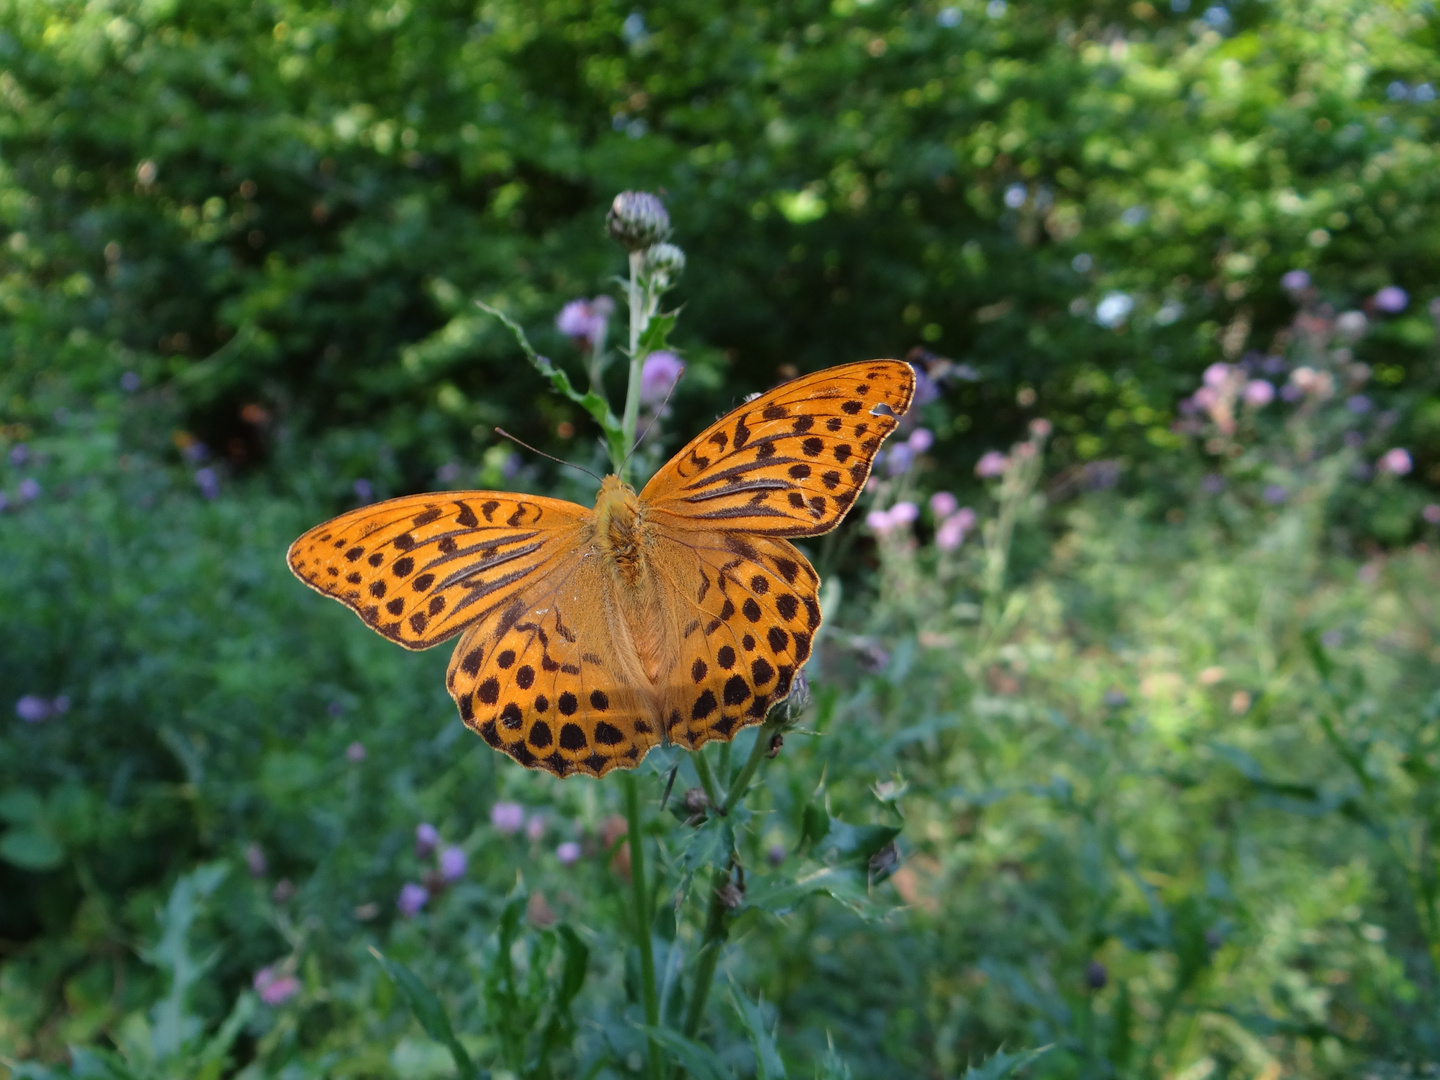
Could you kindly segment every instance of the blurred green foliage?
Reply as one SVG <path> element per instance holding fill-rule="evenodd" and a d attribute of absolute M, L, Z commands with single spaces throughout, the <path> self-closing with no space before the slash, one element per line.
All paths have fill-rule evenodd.
<path fill-rule="evenodd" d="M 641 1075 L 648 1039 L 692 1076 L 1375 1077 L 1423 1076 L 1440 1061 L 1440 745 L 1440 503 L 1436 129 L 1440 18 L 1428 2 L 1026 3 L 613 6 L 566 3 L 323 5 L 0 1 L 0 1014 L 0 1076 L 108 1078 Z M 641 773 L 661 1024 L 646 1026 L 620 786 L 524 772 L 465 733 L 443 688 L 444 656 L 404 654 L 298 586 L 282 565 L 287 543 L 340 506 L 424 486 L 505 485 L 587 500 L 585 483 L 525 465 L 488 433 L 496 422 L 573 460 L 604 461 L 584 410 L 550 391 L 476 297 L 511 315 L 582 386 L 581 358 L 552 322 L 562 302 L 611 288 L 623 262 L 600 229 L 608 199 L 625 187 L 663 189 L 689 262 L 675 337 L 690 373 L 639 460 L 642 472 L 708 417 L 788 372 L 917 348 L 937 387 L 892 445 L 856 518 L 810 548 L 826 580 L 810 710 L 729 817 L 705 811 L 693 762 L 656 750 Z M 705 758 L 723 784 L 752 751 L 749 732 Z M 722 984 L 698 1001 L 691 974 L 710 949 Z M 918 508 L 948 487 L 978 512 L 962 528 L 957 505 Z M 976 457 L 1027 433 L 978 485 Z"/>
<path fill-rule="evenodd" d="M 477 295 L 536 328 L 541 350 L 565 358 L 550 321 L 563 299 L 593 293 L 618 266 L 596 222 L 616 190 L 663 189 L 695 267 L 682 286 L 691 381 L 678 403 L 687 422 L 713 415 L 715 385 L 764 385 L 777 373 L 923 347 L 969 366 L 939 437 L 957 450 L 1011 437 L 1038 411 L 1061 427 L 1053 449 L 1065 459 L 1148 455 L 1169 444 L 1173 401 L 1206 363 L 1269 349 L 1290 318 L 1279 276 L 1298 266 L 1342 309 L 1393 283 L 1410 291 L 1412 313 L 1436 295 L 1440 175 L 1435 156 L 1438 21 L 1431 4 L 1343 0 L 1242 0 L 1232 5 L 1086 3 L 689 5 L 648 9 L 560 1 L 409 4 L 57 3 L 5 0 L 0 11 L 3 266 L 0 397 L 12 419 L 38 420 L 79 394 L 110 391 L 127 370 L 173 406 L 177 421 L 239 464 L 266 458 L 274 436 L 242 414 L 258 404 L 334 468 L 391 492 L 429 481 L 438 466 L 476 460 L 495 423 L 524 416 L 520 436 L 553 445 L 561 420 L 584 426 L 580 411 L 548 398 L 515 360 L 511 338 L 468 304 Z M 1410 397 L 1431 326 L 1399 319 L 1386 339 L 1386 397 Z M 1432 424 L 1411 434 L 1424 476 L 1440 464 L 1440 435 Z"/>

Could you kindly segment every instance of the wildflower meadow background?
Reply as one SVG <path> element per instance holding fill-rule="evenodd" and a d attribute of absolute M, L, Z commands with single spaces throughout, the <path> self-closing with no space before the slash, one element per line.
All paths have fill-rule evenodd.
<path fill-rule="evenodd" d="M 600 4 L 553 0 L 349 1 L 0 0 L 0 1078 L 669 1077 L 1402 1078 L 1440 1069 L 1440 22 L 1432 0 L 1231 0 Z M 911 359 L 920 392 L 847 522 L 804 546 L 826 583 L 805 702 L 701 758 L 656 750 L 636 776 L 562 780 L 521 769 L 465 731 L 443 686 L 448 649 L 406 654 L 294 580 L 282 557 L 295 536 L 337 512 L 410 491 L 498 487 L 591 502 L 595 483 L 497 436 L 493 427 L 598 473 L 640 432 L 639 478 L 721 412 L 795 374 L 880 355 Z M 670 226 L 618 247 L 606 214 L 618 192 L 653 192 Z"/>

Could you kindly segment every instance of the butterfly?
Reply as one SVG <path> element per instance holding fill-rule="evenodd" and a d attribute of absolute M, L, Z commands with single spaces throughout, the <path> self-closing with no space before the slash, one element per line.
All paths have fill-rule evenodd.
<path fill-rule="evenodd" d="M 906 362 L 878 360 L 843 365 L 793 380 L 747 401 L 708 427 L 659 470 L 638 494 L 614 474 L 603 479 L 594 509 L 551 498 L 488 490 L 411 495 L 352 510 L 306 532 L 288 550 L 288 564 L 301 581 L 353 609 L 368 626 L 408 649 L 426 649 L 461 634 L 448 668 L 447 686 L 464 722 L 490 745 L 530 768 L 598 777 L 639 763 L 651 747 L 668 741 L 693 750 L 712 740 L 728 741 L 788 696 L 821 624 L 817 572 L 788 538 L 821 535 L 837 526 L 863 489 L 878 449 L 912 403 L 916 374 Z"/>

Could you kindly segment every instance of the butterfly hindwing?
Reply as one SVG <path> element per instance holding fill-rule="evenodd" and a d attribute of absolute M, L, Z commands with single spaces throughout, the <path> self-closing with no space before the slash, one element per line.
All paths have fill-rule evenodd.
<path fill-rule="evenodd" d="M 575 504 L 547 498 L 483 491 L 466 491 L 404 497 L 352 510 L 307 532 L 291 546 L 287 559 L 293 572 L 313 588 L 350 606 L 371 628 L 410 649 L 425 649 L 441 642 L 488 615 L 505 610 L 519 588 L 546 575 L 557 560 L 574 547 L 592 515 Z"/>
<path fill-rule="evenodd" d="M 915 378 L 909 364 L 892 360 L 874 360 L 832 368 L 785 383 L 730 412 L 694 439 L 650 480 L 640 497 L 672 529 L 723 529 L 750 536 L 811 536 L 828 532 L 840 522 L 863 488 L 880 444 L 893 430 L 913 399 Z"/>
<path fill-rule="evenodd" d="M 616 767 L 633 768 L 660 739 L 649 696 L 635 692 L 635 677 L 625 662 L 627 647 L 615 641 L 606 615 L 604 568 L 591 552 L 577 548 L 542 580 L 518 593 L 506 610 L 470 629 L 460 640 L 448 669 L 447 684 L 465 722 L 492 746 L 531 768 L 541 768 L 563 777 L 577 772 L 599 777 Z"/>
<path fill-rule="evenodd" d="M 810 656 L 814 635 L 822 620 L 818 600 L 819 577 L 802 554 L 784 539 L 689 531 L 664 533 L 655 558 L 680 614 L 678 659 L 662 691 L 669 739 L 694 749 L 711 740 L 727 741 L 744 727 L 762 722 L 771 707 L 788 697 L 795 674 Z"/>

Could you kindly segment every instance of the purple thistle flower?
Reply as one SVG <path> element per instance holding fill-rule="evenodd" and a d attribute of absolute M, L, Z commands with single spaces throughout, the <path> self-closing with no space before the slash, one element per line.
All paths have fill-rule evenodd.
<path fill-rule="evenodd" d="M 1009 463 L 1007 458 L 1004 454 L 993 450 L 985 453 L 978 461 L 975 470 L 976 476 L 982 478 L 991 478 L 1003 475 Z"/>
<path fill-rule="evenodd" d="M 1407 449 L 1397 447 L 1389 450 L 1377 461 L 1376 466 L 1380 471 L 1402 476 L 1411 472 L 1413 468 L 1413 462 L 1410 454 Z"/>
<path fill-rule="evenodd" d="M 277 1006 L 294 996 L 300 991 L 301 985 L 294 975 L 277 973 L 273 965 L 264 968 L 254 976 L 253 984 L 256 991 L 267 1006 Z"/>
<path fill-rule="evenodd" d="M 41 487 L 35 479 L 27 477 L 18 484 L 17 494 L 21 502 L 29 502 L 38 498 L 41 493 Z"/>
<path fill-rule="evenodd" d="M 1358 415 L 1368 413 L 1373 407 L 1373 403 L 1370 398 L 1361 394 L 1357 394 L 1347 399 L 1345 403 L 1347 410 Z"/>
<path fill-rule="evenodd" d="M 1302 292 L 1311 285 L 1311 277 L 1306 271 L 1299 269 L 1293 269 L 1283 275 L 1280 281 L 1282 287 L 1291 292 Z"/>
<path fill-rule="evenodd" d="M 1270 484 L 1263 489 L 1262 496 L 1265 501 L 1273 505 L 1278 505 L 1284 503 L 1288 497 L 1288 492 L 1287 488 L 1279 484 Z"/>
<path fill-rule="evenodd" d="M 934 434 L 926 428 L 917 428 L 909 437 L 906 444 L 913 454 L 922 454 L 929 450 L 934 442 Z"/>
<path fill-rule="evenodd" d="M 509 835 L 519 831 L 525 824 L 525 810 L 519 803 L 503 801 L 495 803 L 491 811 L 490 818 L 492 826 L 503 835 Z"/>
<path fill-rule="evenodd" d="M 899 443 L 890 448 L 885 457 L 886 470 L 889 475 L 896 476 L 904 473 L 909 469 L 914 459 L 914 453 L 911 447 L 906 443 Z"/>
<path fill-rule="evenodd" d="M 641 403 L 653 406 L 663 401 L 671 391 L 683 372 L 684 364 L 675 353 L 669 350 L 659 350 L 648 354 L 643 362 L 641 381 Z"/>
<path fill-rule="evenodd" d="M 421 911 L 430 899 L 430 893 L 424 886 L 408 881 L 401 889 L 397 902 L 397 908 L 404 917 L 413 918 Z"/>
<path fill-rule="evenodd" d="M 1228 364 L 1220 362 L 1210 364 L 1203 374 L 1202 379 L 1205 387 L 1218 388 L 1224 386 L 1230 376 L 1232 368 Z"/>
<path fill-rule="evenodd" d="M 1273 401 L 1276 393 L 1274 385 L 1269 381 L 1262 379 L 1255 379 L 1246 384 L 1243 394 L 1246 404 L 1256 408 L 1264 407 Z"/>
<path fill-rule="evenodd" d="M 557 860 L 564 866 L 570 866 L 579 861 L 582 853 L 579 843 L 572 841 L 566 841 L 559 845 L 556 851 Z"/>
<path fill-rule="evenodd" d="M 141 384 L 140 376 L 135 372 L 131 371 L 127 371 L 120 377 L 120 386 L 123 391 L 127 393 L 132 393 L 139 389 Z"/>
<path fill-rule="evenodd" d="M 890 510 L 890 520 L 896 525 L 910 524 L 917 520 L 919 515 L 919 509 L 913 502 L 903 501 L 894 505 Z"/>
<path fill-rule="evenodd" d="M 22 442 L 15 445 L 11 450 L 9 454 L 9 461 L 12 466 L 19 467 L 23 465 L 29 460 L 30 452 L 28 445 Z"/>
<path fill-rule="evenodd" d="M 355 495 L 362 503 L 368 503 L 373 499 L 374 493 L 374 489 L 372 484 L 367 478 L 359 478 L 353 482 L 352 488 Z"/>
<path fill-rule="evenodd" d="M 1380 311 L 1391 314 L 1399 313 L 1405 309 L 1408 304 L 1409 297 L 1405 290 L 1397 286 L 1390 285 L 1382 288 L 1375 294 L 1373 301 L 1375 308 Z"/>
<path fill-rule="evenodd" d="M 883 535 L 889 532 L 894 526 L 888 510 L 872 510 L 866 516 L 866 526 L 878 535 Z"/>
<path fill-rule="evenodd" d="M 415 829 L 415 849 L 417 858 L 423 860 L 429 857 L 434 851 L 439 841 L 438 831 L 431 823 L 420 823 Z"/>
<path fill-rule="evenodd" d="M 468 860 L 466 854 L 461 848 L 452 846 L 444 849 L 440 856 L 440 871 L 444 881 L 453 882 L 464 876 L 468 866 Z"/>
<path fill-rule="evenodd" d="M 932 495 L 929 501 L 929 507 L 935 519 L 940 520 L 947 518 L 958 509 L 958 500 L 953 494 L 947 491 L 942 491 Z"/>
<path fill-rule="evenodd" d="M 947 551 L 954 550 L 962 545 L 966 536 L 977 520 L 975 512 L 967 507 L 959 509 L 943 521 L 937 530 L 935 539 L 936 545 L 940 550 Z"/>
<path fill-rule="evenodd" d="M 346 756 L 349 761 L 357 764 L 364 761 L 367 755 L 367 752 L 364 744 L 358 741 L 354 741 L 346 748 Z"/>
<path fill-rule="evenodd" d="M 218 477 L 214 468 L 206 467 L 196 471 L 193 478 L 203 497 L 208 500 L 212 500 L 218 497 L 219 491 Z"/>
<path fill-rule="evenodd" d="M 26 723 L 33 724 L 46 720 L 51 714 L 51 706 L 49 702 L 37 695 L 27 694 L 18 699 L 15 705 L 15 712 L 17 717 Z"/>

